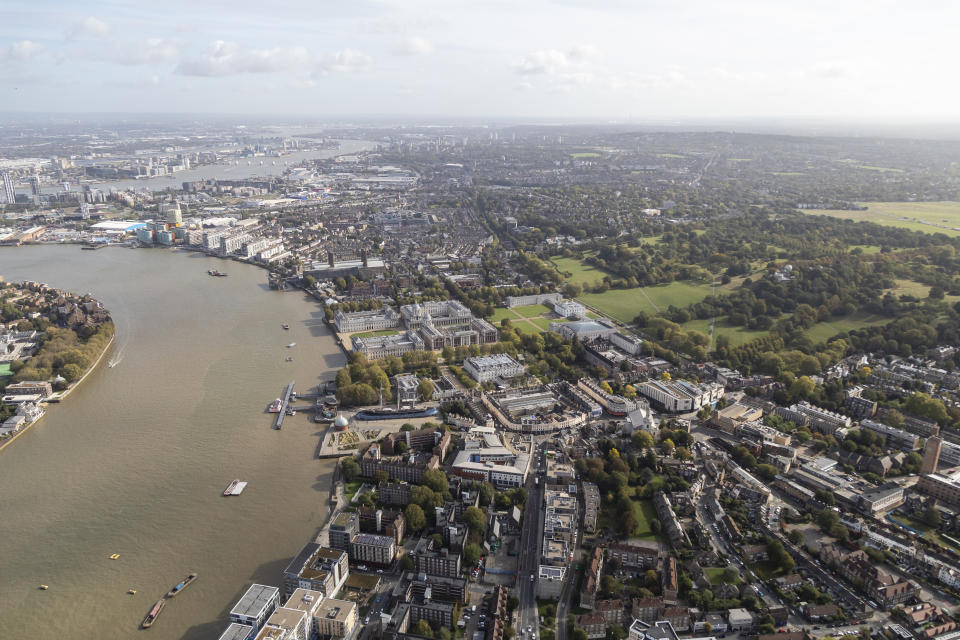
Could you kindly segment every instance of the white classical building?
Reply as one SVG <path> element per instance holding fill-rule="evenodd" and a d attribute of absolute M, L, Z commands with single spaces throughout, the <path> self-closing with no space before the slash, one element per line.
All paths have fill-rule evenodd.
<path fill-rule="evenodd" d="M 471 357 L 464 359 L 464 370 L 478 382 L 483 383 L 499 378 L 507 379 L 524 375 L 525 367 L 507 354 L 496 354 L 487 356 Z"/>
<path fill-rule="evenodd" d="M 573 300 L 564 300 L 554 304 L 554 312 L 562 317 L 568 318 L 572 317 L 578 319 L 586 317 L 586 308 L 581 304 Z"/>

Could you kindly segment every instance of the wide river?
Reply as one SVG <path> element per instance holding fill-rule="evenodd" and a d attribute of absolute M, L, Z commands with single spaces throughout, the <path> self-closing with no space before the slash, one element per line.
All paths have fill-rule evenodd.
<path fill-rule="evenodd" d="M 111 248 L 86 252 L 73 245 L 0 248 L 0 274 L 8 281 L 32 280 L 99 298 L 112 313 L 118 334 L 107 358 L 62 404 L 50 406 L 45 417 L 0 453 L 0 636 L 13 640 L 126 639 L 137 637 L 139 623 L 154 603 L 189 572 L 199 572 L 199 580 L 170 602 L 149 633 L 153 639 L 215 639 L 227 623 L 229 609 L 253 581 L 279 586 L 283 567 L 325 522 L 333 463 L 313 458 L 321 430 L 299 413 L 276 432 L 265 408 L 292 379 L 301 392 L 332 376 L 345 360 L 322 321 L 322 310 L 299 292 L 273 292 L 266 287 L 267 273 L 259 268 L 175 250 Z M 241 497 L 223 498 L 221 492 L 234 477 L 250 483 Z M 207 276 L 211 266 L 230 274 L 226 279 Z"/>

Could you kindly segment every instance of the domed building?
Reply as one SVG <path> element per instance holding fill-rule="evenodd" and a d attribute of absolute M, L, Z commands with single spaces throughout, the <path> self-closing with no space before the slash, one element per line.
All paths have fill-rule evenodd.
<path fill-rule="evenodd" d="M 337 431 L 343 431 L 347 429 L 348 425 L 348 419 L 342 415 L 338 415 L 334 422 L 334 429 Z"/>

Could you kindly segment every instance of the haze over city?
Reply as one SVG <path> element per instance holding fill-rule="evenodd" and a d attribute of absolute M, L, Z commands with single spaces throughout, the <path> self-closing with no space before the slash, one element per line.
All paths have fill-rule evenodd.
<path fill-rule="evenodd" d="M 949 65 L 960 56 L 954 30 L 960 19 L 960 4 L 949 2 L 844 1 L 769 2 L 754 0 L 676 2 L 599 0 L 449 2 L 376 0 L 341 2 L 214 0 L 199 2 L 69 2 L 10 0 L 0 10 L 0 56 L 5 72 L 0 110 L 15 112 L 201 112 L 356 117 L 375 115 L 646 120 L 746 118 L 820 118 L 851 121 L 954 121 L 960 107 L 960 87 L 949 79 Z"/>

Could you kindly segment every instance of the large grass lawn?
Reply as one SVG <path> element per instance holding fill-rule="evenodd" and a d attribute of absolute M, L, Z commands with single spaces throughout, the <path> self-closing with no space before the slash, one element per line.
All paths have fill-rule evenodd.
<path fill-rule="evenodd" d="M 538 334 L 544 332 L 539 327 L 531 322 L 522 321 L 520 322 L 513 322 L 512 324 L 515 329 L 521 333 L 526 334 Z"/>
<path fill-rule="evenodd" d="M 891 319 L 877 314 L 858 313 L 819 323 L 806 330 L 807 336 L 815 343 L 826 341 L 839 333 L 886 323 Z"/>
<path fill-rule="evenodd" d="M 560 319 L 556 318 L 546 318 L 538 317 L 528 320 L 532 323 L 544 331 L 548 331 L 550 323 L 554 322 L 557 323 L 562 323 L 570 321 L 565 318 Z"/>
<path fill-rule="evenodd" d="M 591 265 L 585 263 L 578 259 L 558 256 L 554 256 L 549 259 L 561 274 L 565 277 L 567 281 L 579 285 L 588 284 L 592 284 L 603 279 L 608 273 Z"/>
<path fill-rule="evenodd" d="M 510 310 L 524 318 L 535 318 L 540 316 L 545 313 L 549 313 L 553 310 L 541 304 L 531 305 L 514 307 Z"/>
<path fill-rule="evenodd" d="M 500 308 L 495 309 L 490 321 L 499 326 L 502 319 L 509 319 L 513 327 L 518 331 L 525 334 L 537 334 L 549 330 L 550 322 L 566 322 L 566 319 L 559 319 L 554 316 L 551 309 L 543 305 L 518 306 L 512 309 Z"/>
<path fill-rule="evenodd" d="M 769 332 L 762 330 L 751 329 L 747 327 L 730 325 L 725 317 L 717 319 L 714 329 L 714 344 L 719 336 L 724 335 L 728 337 L 731 346 L 738 346 L 764 336 Z M 695 330 L 703 333 L 709 337 L 710 319 L 704 319 L 702 320 L 692 320 L 680 326 L 686 331 Z"/>
<path fill-rule="evenodd" d="M 601 157 L 601 154 L 597 152 L 576 152 L 569 154 L 574 158 L 597 158 Z"/>
<path fill-rule="evenodd" d="M 711 293 L 711 285 L 707 283 L 675 282 L 669 284 L 624 290 L 624 289 L 609 290 L 603 293 L 584 293 L 578 299 L 606 315 L 626 323 L 631 323 L 639 312 L 643 311 L 650 315 L 656 315 L 671 305 L 683 308 L 700 301 Z"/>
<path fill-rule="evenodd" d="M 869 221 L 882 225 L 902 228 L 929 233 L 941 233 L 953 237 L 960 237 L 960 202 L 942 201 L 938 202 L 882 202 L 862 203 L 869 208 L 865 211 L 806 210 L 802 212 L 813 215 L 821 215 L 858 221 Z"/>

